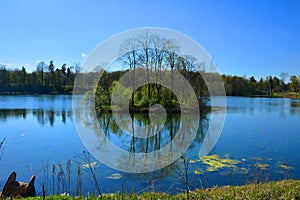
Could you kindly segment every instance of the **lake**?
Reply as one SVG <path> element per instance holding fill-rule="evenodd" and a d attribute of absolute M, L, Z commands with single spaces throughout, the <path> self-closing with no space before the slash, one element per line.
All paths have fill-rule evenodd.
<path fill-rule="evenodd" d="M 188 164 L 188 173 L 189 185 L 191 189 L 211 187 L 217 185 L 239 185 L 251 182 L 277 180 L 288 178 L 300 179 L 300 100 L 272 98 L 227 97 L 226 118 L 222 133 L 216 145 L 208 156 L 199 159 L 198 153 L 208 128 L 212 113 L 203 114 L 201 120 L 192 123 L 199 123 L 199 127 L 192 144 L 184 155 L 187 160 L 179 159 L 167 167 L 153 172 L 135 174 L 127 173 L 113 169 L 102 164 L 89 153 L 81 141 L 76 129 L 72 112 L 72 95 L 2 95 L 0 99 L 0 141 L 5 140 L 0 151 L 0 187 L 2 188 L 7 178 L 12 171 L 17 171 L 17 180 L 27 182 L 33 174 L 37 176 L 35 185 L 38 195 L 41 195 L 41 188 L 44 183 L 48 194 L 68 192 L 72 195 L 94 193 L 110 193 L 120 191 L 132 192 L 159 191 L 170 193 L 177 193 L 185 190 L 184 178 L 184 165 Z M 149 139 L 141 138 L 135 139 L 119 129 L 111 114 L 98 114 L 98 122 L 103 129 L 106 138 L 122 149 L 132 152 L 152 152 L 164 146 L 173 138 L 181 123 L 179 114 L 168 114 L 164 125 L 157 136 L 153 136 Z M 144 125 L 149 124 L 149 117 L 143 114 L 136 114 L 132 116 L 135 124 Z M 218 112 L 218 108 L 211 111 Z"/>

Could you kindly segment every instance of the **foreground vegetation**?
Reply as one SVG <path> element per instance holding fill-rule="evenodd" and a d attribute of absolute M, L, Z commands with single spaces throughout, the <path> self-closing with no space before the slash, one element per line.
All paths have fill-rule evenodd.
<path fill-rule="evenodd" d="M 92 199 L 90 200 L 97 199 L 188 199 L 186 198 L 193 199 L 258 199 L 300 199 L 300 180 L 283 180 L 281 181 L 272 182 L 266 183 L 250 184 L 243 186 L 233 186 L 217 187 L 211 188 L 204 190 L 198 189 L 189 193 L 188 197 L 186 193 L 175 194 L 177 195 L 171 195 L 163 193 L 146 193 L 138 195 L 139 194 L 131 194 L 123 195 L 118 193 L 114 194 L 103 194 L 102 197 L 72 197 L 63 195 L 61 196 L 49 196 L 44 199 L 70 200 L 75 199 Z M 42 200 L 44 197 L 37 197 L 25 198 L 28 200 Z"/>

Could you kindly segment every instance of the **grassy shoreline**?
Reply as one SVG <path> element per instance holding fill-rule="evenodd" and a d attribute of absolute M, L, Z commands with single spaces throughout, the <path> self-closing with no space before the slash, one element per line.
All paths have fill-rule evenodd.
<path fill-rule="evenodd" d="M 300 93 L 295 93 L 290 92 L 286 93 L 275 93 L 271 96 L 273 97 L 278 98 L 287 98 L 296 99 L 300 99 Z"/>
<path fill-rule="evenodd" d="M 218 187 L 210 188 L 205 190 L 199 189 L 189 192 L 189 198 L 186 193 L 180 193 L 175 195 L 171 195 L 163 193 L 155 193 L 149 192 L 141 194 L 131 194 L 123 195 L 119 193 L 109 194 L 103 194 L 102 197 L 96 197 L 92 196 L 86 197 L 74 197 L 62 195 L 60 196 L 48 196 L 44 199 L 70 200 L 75 199 L 83 200 L 87 199 L 91 200 L 98 199 L 177 199 L 230 199 L 290 199 L 300 199 L 300 180 L 283 180 L 279 181 L 273 181 L 266 183 L 251 183 L 246 185 L 240 186 L 230 186 Z M 25 198 L 28 200 L 41 200 L 43 199 L 42 195 L 37 197 L 33 197 Z"/>

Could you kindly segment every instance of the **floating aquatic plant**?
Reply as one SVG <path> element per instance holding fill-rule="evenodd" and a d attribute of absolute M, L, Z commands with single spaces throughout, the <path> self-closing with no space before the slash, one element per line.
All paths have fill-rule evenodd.
<path fill-rule="evenodd" d="M 189 162 L 192 163 L 196 163 L 196 160 L 189 159 Z"/>
<path fill-rule="evenodd" d="M 196 169 L 198 170 L 194 170 L 194 174 L 197 175 L 205 174 L 203 173 L 205 172 L 201 169 Z"/>
<path fill-rule="evenodd" d="M 292 166 L 288 166 L 288 165 L 282 162 L 278 162 L 279 167 L 280 167 L 285 170 L 290 170 L 294 168 Z"/>
<path fill-rule="evenodd" d="M 216 171 L 222 168 L 232 168 L 236 167 L 236 165 L 241 161 L 231 159 L 229 158 L 222 158 L 215 154 L 213 155 L 211 155 L 200 158 L 201 162 L 207 165 L 208 165 L 207 170 L 207 171 L 211 172 Z"/>
<path fill-rule="evenodd" d="M 242 174 L 246 174 L 249 173 L 249 169 L 248 169 L 244 167 L 242 167 L 241 169 L 240 167 L 240 171 Z"/>
<path fill-rule="evenodd" d="M 267 169 L 269 166 L 269 164 L 264 163 L 266 164 L 256 163 L 255 162 L 255 167 L 261 170 L 267 170 Z"/>
<path fill-rule="evenodd" d="M 123 176 L 120 174 L 117 173 L 113 174 L 105 178 L 114 179 L 119 179 Z"/>
<path fill-rule="evenodd" d="M 82 164 L 81 167 L 86 169 L 89 168 L 94 168 L 97 164 L 97 162 L 90 162 L 92 163 Z"/>

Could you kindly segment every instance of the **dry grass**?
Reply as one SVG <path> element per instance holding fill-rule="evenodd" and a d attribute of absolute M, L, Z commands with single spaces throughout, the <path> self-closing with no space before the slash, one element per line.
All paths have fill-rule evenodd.
<path fill-rule="evenodd" d="M 268 183 L 250 184 L 243 186 L 233 186 L 217 187 L 204 190 L 197 190 L 189 192 L 189 199 L 239 199 L 243 200 L 248 199 L 255 199 L 259 200 L 266 199 L 291 199 L 300 200 L 300 180 L 285 180 L 281 181 L 271 182 Z M 146 193 L 138 195 L 139 194 L 130 194 L 124 195 L 118 193 L 114 194 L 103 194 L 102 198 L 90 196 L 91 197 L 81 197 L 59 196 L 49 196 L 45 199 L 64 200 L 78 199 L 80 200 L 91 199 L 89 200 L 100 199 L 151 199 L 186 199 L 186 193 L 181 193 L 176 195 L 172 195 L 161 193 Z M 27 200 L 42 200 L 42 197 L 36 197 L 34 198 L 27 198 Z"/>

